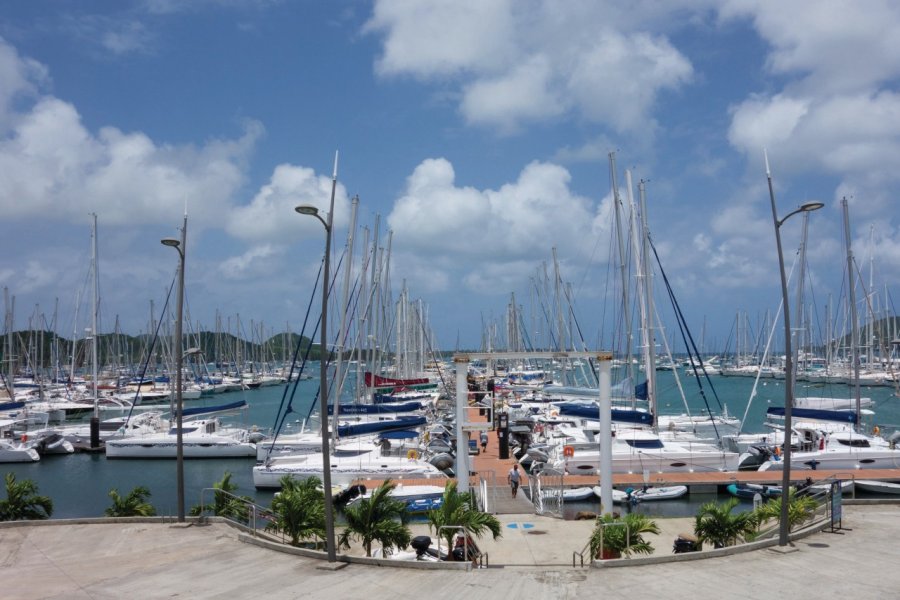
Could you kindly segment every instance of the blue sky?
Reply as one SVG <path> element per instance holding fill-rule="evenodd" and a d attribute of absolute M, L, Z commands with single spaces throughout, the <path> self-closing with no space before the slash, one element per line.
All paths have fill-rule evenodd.
<path fill-rule="evenodd" d="M 754 327 L 778 306 L 781 290 L 762 152 L 768 151 L 781 215 L 812 198 L 827 204 L 810 219 L 810 302 L 822 321 L 828 296 L 841 297 L 844 256 L 840 197 L 849 196 L 855 255 L 883 296 L 900 278 L 896 199 L 900 150 L 900 9 L 892 2 L 869 1 L 864 12 L 851 2 L 720 2 L 689 0 L 664 2 L 446 1 L 307 2 L 231 0 L 87 2 L 16 2 L 5 5 L 0 23 L 0 284 L 16 297 L 16 328 L 37 311 L 50 315 L 58 298 L 61 333 L 85 327 L 74 319 L 76 293 L 87 294 L 91 212 L 98 214 L 103 328 L 110 330 L 116 315 L 127 332 L 145 331 L 151 302 L 161 305 L 177 259 L 158 239 L 176 235 L 186 202 L 189 212 L 187 294 L 192 320 L 212 329 L 215 311 L 278 330 L 301 322 L 322 251 L 321 225 L 292 211 L 298 202 L 327 206 L 334 152 L 340 151 L 335 244 L 343 247 L 352 195 L 360 198 L 359 225 L 392 230 L 391 281 L 427 303 L 439 347 L 478 347 L 483 323 L 501 320 L 511 293 L 526 304 L 533 279 L 556 247 L 563 279 L 571 283 L 584 336 L 596 341 L 609 313 L 610 182 L 607 154 L 616 151 L 621 186 L 626 168 L 647 182 L 649 228 L 695 336 L 705 319 L 708 345 L 725 346 L 738 311 L 746 311 Z M 799 241 L 799 217 L 782 228 L 788 259 Z"/>

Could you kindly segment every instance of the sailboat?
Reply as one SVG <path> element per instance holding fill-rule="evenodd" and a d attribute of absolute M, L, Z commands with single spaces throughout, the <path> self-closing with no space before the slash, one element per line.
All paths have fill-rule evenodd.
<path fill-rule="evenodd" d="M 859 378 L 860 361 L 857 341 L 859 332 L 855 298 L 856 270 L 851 243 L 848 201 L 845 196 L 842 200 L 848 279 L 848 292 L 851 315 L 851 364 L 854 377 L 855 410 L 818 410 L 794 408 L 792 428 L 799 439 L 799 448 L 792 454 L 791 469 L 880 469 L 900 467 L 900 449 L 880 436 L 863 434 L 860 429 L 860 419 L 862 407 Z M 781 470 L 784 464 L 775 454 L 759 467 L 760 471 Z M 769 408 L 770 413 L 783 413 L 783 409 Z"/>
<path fill-rule="evenodd" d="M 640 313 L 642 357 L 646 382 L 638 386 L 641 396 L 648 400 L 650 424 L 656 427 L 617 427 L 613 437 L 611 461 L 613 473 L 638 473 L 648 470 L 659 472 L 726 471 L 736 470 L 739 457 L 737 453 L 723 450 L 711 444 L 694 439 L 659 433 L 658 423 L 653 423 L 657 413 L 656 398 L 656 359 L 653 321 L 655 317 L 650 264 L 651 244 L 648 225 L 644 181 L 638 184 L 640 203 L 640 220 L 632 218 L 635 266 L 638 282 L 638 305 Z M 572 474 L 596 473 L 600 466 L 599 442 L 592 439 L 587 442 L 566 443 L 556 449 L 548 462 L 557 469 Z M 631 174 L 626 171 L 629 201 L 633 215 L 637 214 L 631 195 Z M 613 153 L 610 153 L 611 173 L 615 172 Z M 618 193 L 614 190 L 614 198 L 618 199 Z"/>

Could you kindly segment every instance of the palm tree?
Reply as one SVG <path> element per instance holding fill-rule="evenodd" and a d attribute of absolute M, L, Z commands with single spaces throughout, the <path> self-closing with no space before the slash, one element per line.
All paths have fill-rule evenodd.
<path fill-rule="evenodd" d="M 212 504 L 194 505 L 189 512 L 193 516 L 198 516 L 206 511 L 210 511 L 216 516 L 226 517 L 244 523 L 248 522 L 249 505 L 254 500 L 247 496 L 236 497 L 234 493 L 239 487 L 231 481 L 232 474 L 226 470 L 222 479 L 212 485 L 215 490 Z"/>
<path fill-rule="evenodd" d="M 751 537 L 757 532 L 759 523 L 758 516 L 753 512 L 732 512 L 739 502 L 738 498 L 732 498 L 721 504 L 714 501 L 703 504 L 695 517 L 694 532 L 700 542 L 711 542 L 715 548 L 719 548 L 734 545 Z"/>
<path fill-rule="evenodd" d="M 367 498 L 360 499 L 357 503 L 347 506 L 344 511 L 346 526 L 339 537 L 339 546 L 349 548 L 351 538 L 360 540 L 365 550 L 367 558 L 371 556 L 372 542 L 380 542 L 386 553 L 394 547 L 405 548 L 411 540 L 411 532 L 407 525 L 408 515 L 405 503 L 390 496 L 391 491 L 397 486 L 390 480 L 386 480 Z"/>
<path fill-rule="evenodd" d="M 651 543 L 643 538 L 644 534 L 659 534 L 660 530 L 656 522 L 645 515 L 638 513 L 629 513 L 622 517 L 616 513 L 606 513 L 598 518 L 590 539 L 590 546 L 591 556 L 605 558 L 618 558 L 623 555 L 638 554 L 652 554 L 654 549 Z"/>
<path fill-rule="evenodd" d="M 290 536 L 292 545 L 299 545 L 301 539 L 317 538 L 321 540 L 325 539 L 324 493 L 321 488 L 322 482 L 317 476 L 298 481 L 287 475 L 280 480 L 282 490 L 274 497 L 271 506 L 274 519 L 265 529 L 280 532 Z"/>
<path fill-rule="evenodd" d="M 53 508 L 53 503 L 49 496 L 37 495 L 38 487 L 31 479 L 17 482 L 14 474 L 10 472 L 5 475 L 7 499 L 0 502 L 0 521 L 31 520 L 39 520 L 48 519 L 52 516 Z"/>
<path fill-rule="evenodd" d="M 818 502 L 814 497 L 804 494 L 797 495 L 792 487 L 789 493 L 788 516 L 788 528 L 791 532 L 799 525 L 810 519 L 813 515 L 818 507 Z M 756 509 L 756 514 L 757 518 L 760 522 L 770 520 L 780 520 L 781 514 L 781 499 L 772 499 Z"/>
<path fill-rule="evenodd" d="M 495 540 L 501 536 L 501 526 L 499 520 L 492 515 L 479 511 L 475 506 L 474 496 L 471 492 L 459 493 L 456 481 L 450 481 L 446 486 L 441 504 L 438 508 L 428 511 L 427 516 L 429 528 L 446 540 L 448 548 L 452 548 L 453 539 L 457 531 L 453 529 L 440 529 L 444 527 L 463 527 L 477 538 L 489 530 Z"/>
<path fill-rule="evenodd" d="M 118 489 L 111 489 L 108 494 L 112 501 L 112 505 L 104 511 L 106 516 L 113 517 L 152 516 L 156 515 L 156 509 L 146 500 L 152 495 L 146 486 L 136 486 L 129 494 L 124 497 L 120 496 Z"/>

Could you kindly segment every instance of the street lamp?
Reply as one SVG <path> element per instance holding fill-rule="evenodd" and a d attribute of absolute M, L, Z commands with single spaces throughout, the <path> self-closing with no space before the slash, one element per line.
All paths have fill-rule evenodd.
<path fill-rule="evenodd" d="M 327 221 L 323 220 L 317 207 L 306 204 L 296 206 L 295 211 L 300 214 L 312 216 L 318 219 L 324 226 L 326 233 L 325 252 L 324 256 L 320 337 L 320 387 L 319 394 L 323 465 L 323 475 L 322 479 L 325 505 L 325 520 L 326 550 L 329 563 L 336 561 L 330 456 L 328 418 L 327 343 L 327 312 L 329 288 L 330 251 L 333 220 L 337 162 L 336 160 L 330 206 Z"/>
<path fill-rule="evenodd" d="M 766 159 L 766 168 L 774 226 L 779 263 L 782 293 L 783 316 L 785 340 L 785 375 L 784 438 L 782 478 L 781 512 L 779 530 L 779 546 L 787 546 L 789 542 L 789 495 L 791 476 L 790 470 L 791 452 L 792 408 L 794 398 L 794 385 L 789 303 L 787 282 L 780 233 L 780 228 L 786 220 L 795 214 L 817 210 L 825 205 L 821 202 L 808 202 L 789 213 L 782 219 L 778 219 L 772 181 L 767 158 Z"/>
<path fill-rule="evenodd" d="M 183 441 L 183 405 L 182 372 L 183 351 L 182 342 L 182 328 L 185 260 L 187 215 L 185 214 L 183 227 L 181 231 L 181 239 L 165 238 L 160 241 L 163 245 L 175 248 L 179 255 L 179 281 L 177 295 L 177 315 L 174 334 L 176 377 L 176 424 L 177 504 L 178 522 L 185 522 L 184 452 Z"/>

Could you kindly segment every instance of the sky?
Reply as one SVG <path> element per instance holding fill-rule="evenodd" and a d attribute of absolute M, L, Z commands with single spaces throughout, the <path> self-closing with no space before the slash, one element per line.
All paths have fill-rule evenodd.
<path fill-rule="evenodd" d="M 450 0 L 338 1 L 238 0 L 40 0 L 5 3 L 0 16 L 0 283 L 15 300 L 15 329 L 55 314 L 60 334 L 88 327 L 92 214 L 97 214 L 102 331 L 146 332 L 152 301 L 158 314 L 177 267 L 178 255 L 158 240 L 177 235 L 187 209 L 186 295 L 191 322 L 212 330 L 217 312 L 248 336 L 251 321 L 273 331 L 298 330 L 311 296 L 325 241 L 321 223 L 292 211 L 304 202 L 328 211 L 335 154 L 339 153 L 333 245 L 344 248 L 353 196 L 359 196 L 358 225 L 391 240 L 390 275 L 395 298 L 402 284 L 427 306 L 436 348 L 479 348 L 486 324 L 502 321 L 511 294 L 526 305 L 537 278 L 557 258 L 562 279 L 571 285 L 579 327 L 590 347 L 608 344 L 612 231 L 609 154 L 615 152 L 617 178 L 624 191 L 624 169 L 646 184 L 648 228 L 692 333 L 710 347 L 735 346 L 737 314 L 758 332 L 765 315 L 778 310 L 781 292 L 764 152 L 768 158 L 780 217 L 811 199 L 827 205 L 809 216 L 808 264 L 811 293 L 805 299 L 822 329 L 826 303 L 846 293 L 842 197 L 848 197 L 853 253 L 883 299 L 900 280 L 897 196 L 900 181 L 900 6 L 889 0 L 845 1 L 668 0 L 664 1 Z M 781 226 L 788 269 L 801 237 L 799 216 Z M 676 323 L 662 316 L 669 337 Z"/>

